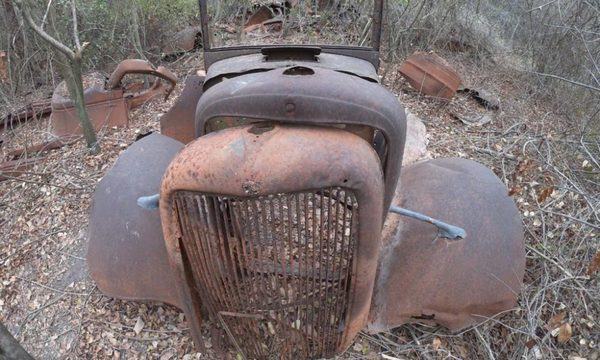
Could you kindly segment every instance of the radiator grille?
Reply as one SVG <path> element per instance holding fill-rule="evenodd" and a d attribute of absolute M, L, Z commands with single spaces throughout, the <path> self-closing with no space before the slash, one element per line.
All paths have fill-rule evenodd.
<path fill-rule="evenodd" d="M 181 232 L 181 240 L 191 268 L 196 289 L 216 322 L 227 332 L 232 343 L 249 358 L 316 358 L 333 356 L 343 337 L 353 283 L 353 260 L 357 244 L 358 204 L 352 191 L 341 188 L 328 188 L 314 191 L 271 195 L 252 198 L 239 198 L 185 191 L 177 191 L 174 197 L 175 209 Z"/>

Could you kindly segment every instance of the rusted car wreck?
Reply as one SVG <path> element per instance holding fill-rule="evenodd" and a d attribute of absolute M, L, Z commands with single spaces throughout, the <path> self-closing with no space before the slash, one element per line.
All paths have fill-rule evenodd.
<path fill-rule="evenodd" d="M 163 131 L 132 144 L 98 185 L 91 210 L 88 259 L 91 274 L 104 294 L 125 299 L 163 301 L 183 309 L 197 344 L 203 344 L 199 325 L 205 320 L 221 331 L 233 350 L 247 358 L 328 358 L 347 350 L 359 331 L 378 332 L 414 322 L 436 323 L 458 331 L 513 307 L 522 284 L 525 263 L 521 217 L 501 180 L 481 164 L 460 158 L 434 159 L 402 167 L 406 133 L 405 111 L 397 98 L 379 83 L 378 73 L 383 1 L 375 0 L 370 5 L 371 28 L 370 47 L 295 45 L 234 47 L 214 47 L 209 22 L 210 1 L 199 0 L 207 77 L 191 76 L 177 104 L 160 120 Z"/>

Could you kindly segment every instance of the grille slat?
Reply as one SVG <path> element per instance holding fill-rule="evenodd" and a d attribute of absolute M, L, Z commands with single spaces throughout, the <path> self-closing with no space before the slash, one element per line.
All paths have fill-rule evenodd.
<path fill-rule="evenodd" d="M 188 256 L 196 290 L 212 316 L 232 339 L 232 343 L 250 358 L 316 358 L 333 356 L 345 333 L 352 285 L 354 259 L 358 238 L 358 204 L 352 191 L 341 188 L 328 188 L 319 190 L 245 198 L 186 191 L 179 191 L 174 194 L 174 209 L 181 231 L 181 242 Z"/>

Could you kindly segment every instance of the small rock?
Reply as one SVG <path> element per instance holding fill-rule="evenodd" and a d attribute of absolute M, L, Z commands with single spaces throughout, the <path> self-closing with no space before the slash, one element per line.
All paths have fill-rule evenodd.
<path fill-rule="evenodd" d="M 422 121 L 422 120 L 413 114 L 407 111 L 407 130 L 404 154 L 402 166 L 407 166 L 419 161 L 433 158 L 427 149 L 427 132 L 426 127 Z"/>

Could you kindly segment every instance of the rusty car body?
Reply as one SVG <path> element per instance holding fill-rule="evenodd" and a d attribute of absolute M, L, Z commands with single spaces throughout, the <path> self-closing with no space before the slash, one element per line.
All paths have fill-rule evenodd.
<path fill-rule="evenodd" d="M 145 60 L 137 59 L 128 59 L 121 62 L 106 81 L 101 81 L 86 88 L 84 92 L 84 99 L 91 123 L 96 131 L 100 131 L 103 127 L 126 126 L 129 120 L 129 110 L 139 106 L 153 98 L 162 95 L 166 100 L 175 87 L 177 80 L 176 76 L 169 70 L 161 66 L 157 68 Z M 74 102 L 60 91 L 61 85 L 54 92 L 51 103 L 51 121 L 52 135 L 58 138 L 71 138 L 83 134 L 76 108 Z M 143 83 L 136 83 L 129 87 L 122 86 L 122 82 L 125 77 L 134 74 L 152 76 L 157 78 L 149 89 L 143 89 Z"/>
<path fill-rule="evenodd" d="M 426 160 L 402 167 L 406 135 L 405 111 L 396 97 L 379 83 L 378 72 L 383 0 L 372 0 L 370 47 L 294 45 L 212 48 L 207 0 L 199 0 L 207 76 L 190 75 L 178 101 L 161 119 L 162 134 L 153 134 L 132 144 L 98 185 L 91 211 L 87 262 L 92 276 L 103 293 L 123 299 L 162 301 L 179 307 L 186 314 L 196 346 L 202 347 L 201 323 L 209 320 L 236 353 L 246 358 L 328 358 L 347 350 L 360 330 L 376 333 L 414 322 L 436 323 L 458 331 L 513 308 L 521 288 L 525 264 L 522 225 L 519 213 L 502 182 L 491 170 L 475 162 L 457 158 Z"/>

